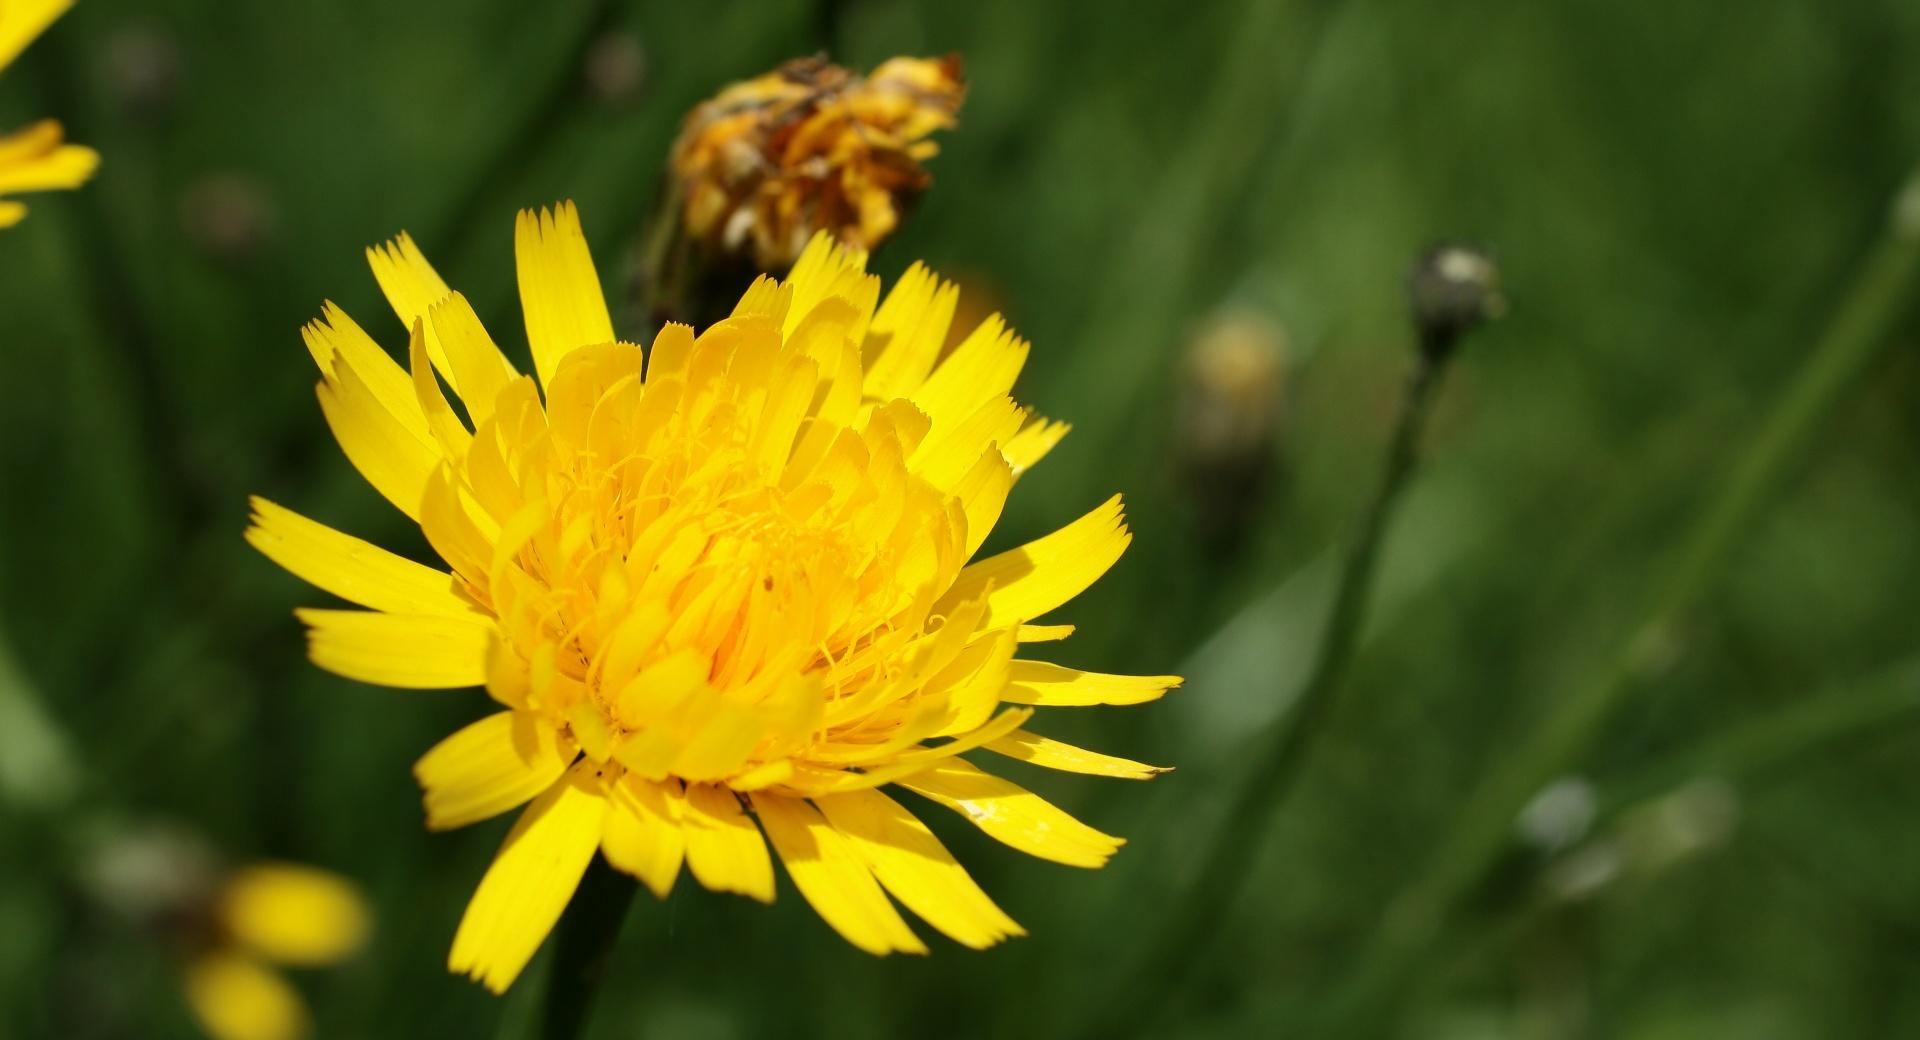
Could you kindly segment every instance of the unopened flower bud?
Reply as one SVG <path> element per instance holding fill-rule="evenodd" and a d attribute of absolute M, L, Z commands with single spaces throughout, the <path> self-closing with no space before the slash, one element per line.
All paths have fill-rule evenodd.
<path fill-rule="evenodd" d="M 1413 320 L 1419 332 L 1422 349 L 1431 360 L 1445 360 L 1462 334 L 1505 313 L 1506 302 L 1501 293 L 1498 267 L 1485 252 L 1469 246 L 1445 243 L 1428 250 L 1418 261 L 1408 281 Z"/>

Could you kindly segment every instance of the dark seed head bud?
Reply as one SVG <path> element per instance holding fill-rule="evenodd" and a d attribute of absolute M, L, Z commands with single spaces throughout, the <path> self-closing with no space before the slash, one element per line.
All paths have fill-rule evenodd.
<path fill-rule="evenodd" d="M 1461 336 L 1476 327 L 1503 314 L 1507 303 L 1501 293 L 1498 267 L 1484 251 L 1460 244 L 1442 244 L 1429 249 L 1416 264 L 1409 280 L 1410 306 L 1423 351 L 1433 360 L 1442 360 L 1449 355 Z"/>

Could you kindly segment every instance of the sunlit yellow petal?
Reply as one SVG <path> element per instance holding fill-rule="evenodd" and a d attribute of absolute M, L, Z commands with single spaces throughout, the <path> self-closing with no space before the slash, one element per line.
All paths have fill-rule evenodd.
<path fill-rule="evenodd" d="M 901 785 L 959 812 L 993 838 L 1029 854 L 1071 866 L 1101 867 L 1125 841 L 1090 828 L 1036 795 L 1012 783 L 986 773 L 959 759 L 948 759 L 929 769 L 899 781 Z"/>
<path fill-rule="evenodd" d="M 330 302 L 323 305 L 321 317 L 309 323 L 302 330 L 304 340 L 323 376 L 332 381 L 341 369 L 347 369 L 372 398 L 372 407 L 424 445 L 431 446 L 432 436 L 410 376 L 359 326 L 342 310 Z"/>
<path fill-rule="evenodd" d="M 659 899 L 667 897 L 679 873 L 686 849 L 686 838 L 680 822 L 682 801 L 677 790 L 669 797 L 664 786 L 629 775 L 608 790 L 611 804 L 603 825 L 602 851 L 611 865 L 640 879 Z"/>
<path fill-rule="evenodd" d="M 909 461 L 909 466 L 936 487 L 946 491 L 956 492 L 962 478 L 977 462 L 984 450 L 1005 442 L 1017 433 L 1024 421 L 1024 411 L 1007 396 L 997 395 L 984 401 L 962 420 L 937 425 Z"/>
<path fill-rule="evenodd" d="M 55 20 L 72 6 L 74 0 L 8 0 L 0 5 L 0 69 L 3 69 Z"/>
<path fill-rule="evenodd" d="M 818 797 L 814 801 L 831 827 L 845 838 L 886 889 L 911 910 L 956 941 L 975 948 L 986 948 L 1010 936 L 1025 935 L 1024 930 L 995 905 L 922 822 L 893 800 L 876 790 Z"/>
<path fill-rule="evenodd" d="M 878 300 L 879 279 L 864 270 L 868 255 L 865 249 L 838 241 L 825 233 L 815 233 L 806 244 L 785 280 L 791 298 L 782 332 L 790 335 L 821 301 L 836 297 L 851 302 L 862 319 L 851 329 L 857 342 L 862 342 Z"/>
<path fill-rule="evenodd" d="M 464 403 L 472 423 L 476 426 L 492 418 L 500 393 L 518 374 L 492 339 L 465 297 L 457 292 L 436 301 L 428 310 L 429 323 L 447 355 L 452 374 L 449 380 Z"/>
<path fill-rule="evenodd" d="M 1013 475 L 1017 478 L 1043 458 L 1070 432 L 1071 426 L 1066 423 L 1041 419 L 1031 419 L 1025 427 L 1001 447 L 1013 471 Z"/>
<path fill-rule="evenodd" d="M 1001 695 L 1007 702 L 1047 706 L 1130 705 L 1156 700 L 1181 683 L 1179 676 L 1136 676 L 1088 672 L 1039 661 L 1016 660 L 1011 663 L 1008 686 Z M 1039 641 L 1022 635 L 1026 642 Z"/>
<path fill-rule="evenodd" d="M 431 436 L 446 459 L 457 461 L 465 457 L 472 440 L 471 432 L 454 413 L 426 352 L 426 321 L 420 320 L 415 322 L 409 336 L 408 369 L 415 397 Z"/>
<path fill-rule="evenodd" d="M 447 564 L 476 587 L 487 587 L 490 583 L 494 541 L 500 532 L 498 526 L 475 501 L 451 467 L 442 466 L 429 478 L 420 509 L 421 529 L 428 542 Z"/>
<path fill-rule="evenodd" d="M 865 379 L 865 396 L 881 401 L 910 396 L 927 378 L 945 341 L 959 295 L 958 286 L 945 283 L 917 262 L 910 266 L 879 306 L 868 334 L 866 348 L 869 358 Z"/>
<path fill-rule="evenodd" d="M 543 385 L 550 381 L 564 355 L 577 348 L 615 341 L 615 336 L 599 279 L 574 204 L 565 201 L 551 210 L 521 211 L 516 227 L 516 260 L 520 297 L 536 369 Z"/>
<path fill-rule="evenodd" d="M 427 352 L 434 365 L 457 389 L 458 381 L 438 334 L 428 318 L 430 307 L 450 293 L 449 287 L 428 261 L 409 234 L 403 231 L 392 240 L 366 249 L 366 258 L 378 284 L 403 326 L 410 329 L 417 324 L 425 323 L 425 344 Z"/>
<path fill-rule="evenodd" d="M 1057 770 L 1127 779 L 1148 779 L 1169 771 L 1167 767 L 1156 767 L 1132 760 L 1101 754 L 1021 730 L 982 744 L 986 749 L 1033 765 Z"/>
<path fill-rule="evenodd" d="M 790 876 L 805 899 L 837 932 L 858 948 L 879 956 L 894 952 L 925 953 L 927 949 L 897 912 L 851 842 L 831 827 L 819 811 L 801 800 L 757 793 L 752 796 L 754 807 Z"/>
<path fill-rule="evenodd" d="M 352 368 L 336 364 L 332 377 L 318 384 L 317 391 L 322 410 L 344 453 L 370 484 L 405 514 L 417 520 L 427 481 L 442 459 L 429 433 L 423 440 L 424 418 L 420 430 L 412 429 L 394 414 Z M 408 398 L 417 413 L 417 399 Z"/>
<path fill-rule="evenodd" d="M 590 766 L 577 766 L 528 807 L 509 833 L 470 902 L 456 932 L 448 962 L 450 971 L 477 979 L 497 994 L 505 991 L 535 953 L 569 901 L 598 846 L 607 805 Z"/>
<path fill-rule="evenodd" d="M 683 374 L 692 352 L 696 337 L 689 326 L 677 323 L 667 323 L 658 332 L 646 358 L 646 379 L 650 382 L 656 382 Z"/>
<path fill-rule="evenodd" d="M 967 523 L 967 539 L 963 554 L 969 558 L 977 551 L 997 522 L 1012 486 L 1013 471 L 1000 452 L 989 449 L 952 488 L 964 511 Z"/>
<path fill-rule="evenodd" d="M 738 799 L 731 791 L 708 784 L 691 784 L 677 806 L 685 836 L 687 865 L 701 885 L 716 891 L 736 892 L 764 903 L 773 901 L 774 887 L 770 857 L 759 829 L 741 808 Z"/>
<path fill-rule="evenodd" d="M 1070 600 L 1091 585 L 1117 561 L 1131 540 L 1123 521 L 1120 498 L 1116 495 L 1098 508 L 1060 530 L 1022 546 L 971 565 L 962 572 L 943 602 L 955 604 L 990 587 L 988 616 L 982 626 L 990 628 L 1035 618 Z"/>
<path fill-rule="evenodd" d="M 1029 352 L 1029 345 L 1007 329 L 998 315 L 993 315 L 969 334 L 909 398 L 932 419 L 936 430 L 959 423 L 983 404 L 1010 392 Z"/>
<path fill-rule="evenodd" d="M 484 623 L 443 616 L 343 610 L 301 609 L 295 614 L 309 626 L 309 653 L 316 665 L 343 676 L 375 684 L 414 689 L 453 688 L 484 684 L 491 628 Z"/>
<path fill-rule="evenodd" d="M 493 714 L 467 726 L 441 741 L 415 764 L 414 775 L 424 790 L 423 802 L 430 830 L 457 828 L 518 807 L 551 787 L 579 753 L 573 741 L 532 712 L 510 711 Z"/>
<path fill-rule="evenodd" d="M 249 543 L 287 570 L 318 587 L 357 604 L 377 610 L 410 614 L 427 614 L 469 619 L 477 617 L 475 607 L 456 592 L 452 575 L 405 559 L 364 541 L 307 518 L 256 495 L 249 500 L 254 512 L 246 536 Z"/>

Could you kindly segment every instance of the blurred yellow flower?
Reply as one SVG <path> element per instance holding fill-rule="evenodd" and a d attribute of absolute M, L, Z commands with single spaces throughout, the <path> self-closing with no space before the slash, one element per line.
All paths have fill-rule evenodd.
<path fill-rule="evenodd" d="M 304 967 L 331 964 L 350 956 L 364 944 L 369 928 L 369 915 L 356 888 L 342 877 L 314 868 L 291 864 L 260 864 L 239 871 L 228 878 L 213 904 L 206 930 L 213 940 L 191 958 L 185 979 L 189 1004 L 202 1027 L 217 1040 L 296 1040 L 311 1033 L 309 1014 L 297 991 L 268 962 Z"/>
<path fill-rule="evenodd" d="M 816 231 L 828 231 L 853 248 L 873 249 L 896 228 L 904 207 L 932 181 L 921 164 L 939 151 L 931 133 L 952 127 L 966 90 L 958 57 L 934 59 L 894 58 L 864 77 L 815 57 L 790 61 L 771 73 L 729 86 L 690 112 L 672 151 L 671 170 L 679 185 L 686 234 L 721 255 L 750 255 L 763 270 L 786 270 Z"/>
<path fill-rule="evenodd" d="M 85 182 L 98 166 L 99 155 L 88 147 L 63 143 L 63 130 L 56 120 L 42 120 L 18 131 L 0 136 L 0 228 L 18 223 L 27 214 L 25 205 L 3 197 L 17 193 L 74 188 Z M 42 31 L 71 6 L 74 0 L 0 0 L 0 70 L 4 70 Z"/>
<path fill-rule="evenodd" d="M 979 749 L 1055 770 L 1143 779 L 1161 770 L 1053 741 L 1024 728 L 1037 708 L 1153 701 L 1178 679 L 1099 674 L 1018 657 L 1022 645 L 1066 638 L 1072 626 L 1029 623 L 1080 594 L 1116 561 L 1129 542 L 1117 497 L 1049 536 L 971 564 L 1016 480 L 1059 441 L 1066 427 L 1033 416 L 1007 396 L 1029 348 L 994 316 L 942 358 L 956 290 L 916 264 L 883 300 L 862 252 L 816 236 L 785 281 L 757 280 L 729 317 L 703 332 L 668 324 L 647 350 L 617 340 L 574 206 L 550 211 L 520 213 L 516 234 L 518 282 L 535 375 L 521 374 L 406 235 L 368 252 L 376 278 L 409 334 L 409 373 L 334 305 L 305 330 L 326 418 L 352 464 L 420 528 L 452 573 L 410 561 L 258 498 L 248 540 L 295 575 L 370 610 L 302 610 L 314 662 L 343 676 L 406 689 L 483 686 L 503 708 L 448 737 L 417 762 L 429 828 L 461 827 L 528 803 L 480 884 L 454 939 L 449 966 L 503 992 L 544 940 L 596 851 L 664 897 L 684 863 L 702 885 L 770 902 L 775 890 L 768 839 L 804 898 L 849 942 L 874 954 L 926 951 L 886 893 L 962 944 L 983 948 L 1022 931 L 969 878 L 927 827 L 879 788 L 892 783 L 957 812 L 1004 844 L 1066 865 L 1100 867 L 1122 843 L 959 757 Z M 442 395 L 441 380 L 457 391 L 471 426 Z"/>

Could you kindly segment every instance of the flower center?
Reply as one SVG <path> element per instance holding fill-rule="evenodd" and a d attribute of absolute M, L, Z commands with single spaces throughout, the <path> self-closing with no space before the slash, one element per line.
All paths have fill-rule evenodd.
<path fill-rule="evenodd" d="M 568 729 L 590 757 L 615 760 L 651 778 L 718 779 L 758 762 L 802 756 L 826 729 L 876 715 L 876 741 L 892 730 L 911 695 L 880 698 L 872 694 L 911 671 L 909 659 L 926 634 L 931 609 L 962 563 L 954 504 L 905 465 L 925 431 L 925 419 L 903 402 L 865 408 L 843 428 L 820 423 L 768 424 L 778 386 L 727 378 L 692 387 L 694 375 L 643 386 L 632 376 L 607 382 L 580 425 L 563 390 L 550 394 L 548 427 L 503 450 L 504 468 L 518 473 L 521 505 L 495 544 L 513 552 L 513 566 L 495 566 L 492 587 L 509 648 L 529 663 L 531 704 Z M 468 458 L 470 475 L 489 466 L 478 450 Z"/>

